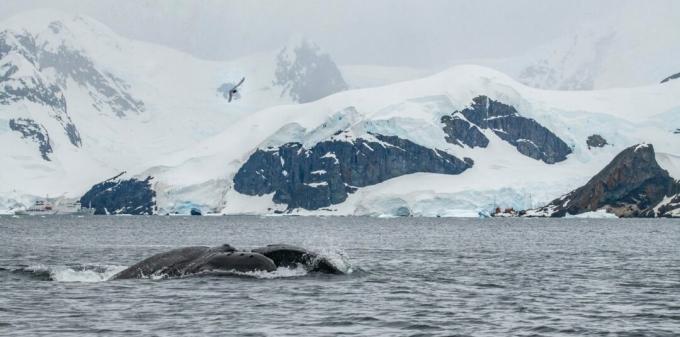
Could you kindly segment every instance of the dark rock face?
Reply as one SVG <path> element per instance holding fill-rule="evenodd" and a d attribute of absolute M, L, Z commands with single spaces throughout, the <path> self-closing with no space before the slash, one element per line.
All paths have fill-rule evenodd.
<path fill-rule="evenodd" d="M 443 116 L 440 121 L 445 125 L 443 129 L 446 134 L 446 140 L 447 142 L 461 146 L 464 144 L 472 148 L 477 147 L 485 148 L 489 142 L 488 138 L 481 132 L 477 126 L 471 124 L 458 116 L 454 115 L 455 116 Z"/>
<path fill-rule="evenodd" d="M 676 79 L 680 78 L 680 73 L 679 73 L 672 75 L 666 78 L 659 83 L 665 83 L 670 81 Z"/>
<path fill-rule="evenodd" d="M 288 204 L 289 209 L 301 207 L 312 210 L 343 202 L 357 188 L 376 184 L 398 176 L 419 172 L 450 174 L 459 174 L 474 164 L 469 158 L 463 160 L 437 149 L 430 149 L 401 138 L 374 134 L 375 140 L 359 138 L 352 142 L 335 140 L 320 142 L 308 150 L 298 143 L 287 143 L 277 148 L 259 149 L 251 155 L 234 177 L 235 190 L 246 195 L 261 195 L 274 193 L 273 202 Z"/>
<path fill-rule="evenodd" d="M 59 87 L 66 87 L 66 81 L 68 78 L 72 79 L 81 86 L 91 89 L 88 92 L 94 103 L 93 105 L 97 110 L 101 111 L 104 106 L 108 106 L 117 116 L 122 117 L 131 112 L 139 112 L 144 111 L 145 107 L 143 102 L 132 97 L 128 91 L 129 87 L 124 81 L 109 73 L 99 71 L 88 57 L 77 51 L 68 48 L 62 45 L 56 52 L 48 51 L 41 51 L 39 54 L 40 69 L 53 68 L 59 75 Z"/>
<path fill-rule="evenodd" d="M 144 102 L 134 98 L 129 92 L 129 85 L 119 78 L 105 71 L 98 69 L 88 55 L 65 44 L 48 48 L 36 41 L 36 37 L 26 32 L 18 32 L 7 30 L 0 33 L 0 59 L 13 60 L 20 58 L 21 62 L 9 61 L 0 65 L 0 104 L 7 105 L 21 101 L 27 101 L 45 106 L 50 109 L 49 115 L 60 124 L 72 145 L 78 147 L 82 146 L 82 139 L 76 126 L 72 121 L 67 110 L 67 103 L 63 92 L 66 88 L 69 79 L 86 89 L 92 100 L 92 106 L 99 111 L 108 106 L 120 118 L 130 112 L 140 112 L 144 110 Z M 48 26 L 55 34 L 65 29 L 62 23 L 55 21 Z M 42 76 L 47 71 L 52 73 L 56 76 Z M 9 55 L 14 57 L 5 58 Z"/>
<path fill-rule="evenodd" d="M 680 194 L 676 194 L 676 195 L 672 197 L 669 201 L 658 205 L 656 216 L 663 217 L 680 217 Z"/>
<path fill-rule="evenodd" d="M 40 76 L 18 76 L 19 68 L 17 64 L 8 63 L 0 64 L 0 104 L 7 105 L 24 100 L 49 107 L 53 112 L 49 115 L 60 123 L 72 144 L 78 148 L 83 144 L 78 131 L 67 112 L 66 101 L 61 88 L 56 84 L 47 82 Z M 5 31 L 0 34 L 0 60 L 12 52 L 27 61 L 21 66 L 32 68 L 27 71 L 40 74 L 40 53 L 33 36 L 26 34 L 15 34 Z"/>
<path fill-rule="evenodd" d="M 303 40 L 297 47 L 285 47 L 277 57 L 277 66 L 275 72 L 275 79 L 273 84 L 282 87 L 282 96 L 289 95 L 295 102 L 304 103 L 314 101 L 334 93 L 348 89 L 340 71 L 329 55 L 320 51 L 319 47 L 309 41 Z"/>
<path fill-rule="evenodd" d="M 478 146 L 485 147 L 488 141 L 475 126 L 482 129 L 490 129 L 502 139 L 516 147 L 519 152 L 529 157 L 551 164 L 565 160 L 567 155 L 572 152 L 571 148 L 552 132 L 534 120 L 520 116 L 514 107 L 492 100 L 485 96 L 474 97 L 472 106 L 459 112 L 455 112 L 451 117 L 446 116 L 441 120 L 445 124 L 444 131 L 448 134 L 447 141 L 457 145 L 459 141 L 471 147 Z M 475 125 L 468 125 L 456 114 L 461 114 L 470 123 Z"/>
<path fill-rule="evenodd" d="M 606 140 L 601 136 L 597 134 L 592 134 L 594 135 L 589 136 L 586 141 L 587 144 L 589 149 L 595 147 L 601 148 L 608 144 Z"/>
<path fill-rule="evenodd" d="M 18 118 L 20 119 L 11 119 L 9 122 L 10 129 L 21 133 L 23 139 L 30 139 L 36 143 L 43 159 L 50 162 L 49 154 L 53 152 L 50 142 L 49 134 L 45 128 L 40 124 L 30 119 Z"/>
<path fill-rule="evenodd" d="M 572 215 L 597 210 L 604 208 L 620 217 L 655 217 L 653 207 L 657 205 L 667 196 L 677 194 L 680 190 L 680 185 L 663 169 L 656 162 L 654 149 L 652 145 L 643 144 L 628 148 L 621 152 L 602 170 L 597 174 L 585 185 L 552 202 L 539 210 L 554 217 L 561 217 L 568 213 Z"/>
<path fill-rule="evenodd" d="M 154 214 L 156 210 L 155 199 L 156 194 L 152 187 L 151 183 L 152 177 L 148 177 L 144 180 L 140 180 L 133 178 L 125 180 L 117 179 L 120 175 L 95 185 L 86 193 L 81 197 L 80 201 L 81 205 L 94 208 L 97 215 L 108 214 L 121 214 L 144 215 Z"/>

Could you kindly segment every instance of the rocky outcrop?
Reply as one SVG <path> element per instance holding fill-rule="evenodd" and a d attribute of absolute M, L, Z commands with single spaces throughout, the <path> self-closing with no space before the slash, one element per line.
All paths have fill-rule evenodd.
<path fill-rule="evenodd" d="M 25 33 L 14 33 L 6 31 L 0 33 L 0 105 L 8 105 L 22 101 L 26 101 L 46 106 L 50 111 L 50 117 L 56 120 L 62 126 L 70 141 L 74 146 L 81 147 L 82 141 L 79 132 L 67 112 L 66 101 L 61 88 L 55 83 L 49 82 L 45 76 L 41 75 L 40 54 L 33 37 Z"/>
<path fill-rule="evenodd" d="M 303 39 L 299 44 L 283 48 L 277 57 L 274 85 L 282 87 L 282 96 L 289 95 L 295 102 L 304 103 L 314 101 L 334 93 L 349 89 L 339 69 L 328 54 L 322 52 L 316 44 Z"/>
<path fill-rule="evenodd" d="M 443 151 L 427 148 L 398 137 L 373 134 L 369 139 L 361 138 L 348 141 L 334 140 L 320 142 L 310 148 L 305 148 L 301 143 L 288 143 L 276 148 L 259 149 L 249 157 L 234 177 L 234 186 L 236 191 L 249 195 L 262 195 L 274 193 L 273 202 L 287 204 L 289 209 L 297 208 L 316 209 L 343 202 L 356 188 L 377 184 L 392 178 L 411 173 L 422 172 L 449 174 L 459 174 L 474 164 L 469 158 L 462 160 Z"/>
<path fill-rule="evenodd" d="M 565 160 L 567 155 L 572 152 L 571 148 L 555 134 L 532 119 L 520 116 L 514 107 L 490 99 L 486 96 L 475 97 L 471 106 L 461 111 L 456 111 L 450 116 L 444 116 L 442 119 L 448 142 L 458 144 L 462 143 L 472 147 L 479 146 L 485 148 L 489 141 L 478 129 L 490 129 L 503 140 L 516 147 L 519 152 L 529 157 L 551 164 Z M 465 117 L 464 121 L 460 116 Z"/>
<path fill-rule="evenodd" d="M 54 21 L 48 26 L 57 37 L 53 39 L 23 31 L 7 30 L 0 32 L 0 105 L 9 105 L 22 102 L 28 102 L 38 104 L 47 108 L 45 113 L 60 124 L 72 145 L 78 147 L 82 146 L 82 139 L 68 112 L 66 99 L 64 93 L 68 85 L 77 85 L 83 88 L 91 99 L 92 108 L 101 111 L 108 109 L 121 118 L 131 112 L 137 113 L 144 110 L 144 102 L 131 96 L 129 85 L 119 78 L 97 66 L 86 53 L 71 46 L 68 42 L 68 33 L 60 34 L 68 31 L 60 21 Z M 44 152 L 40 151 L 44 158 Z"/>
<path fill-rule="evenodd" d="M 95 209 L 95 214 L 99 215 L 104 214 L 117 214 L 148 215 L 156 213 L 155 198 L 156 194 L 152 187 L 151 183 L 152 177 L 148 177 L 142 181 L 134 178 L 126 179 L 119 179 L 122 174 L 95 185 L 86 193 L 81 197 L 80 201 L 81 205 Z"/>
<path fill-rule="evenodd" d="M 464 144 L 472 148 L 479 147 L 486 148 L 489 142 L 488 138 L 480 131 L 478 127 L 469 123 L 469 122 L 457 115 L 449 116 L 448 115 L 441 118 L 441 122 L 445 125 L 443 129 L 446 134 L 446 140 L 447 142 L 461 146 Z"/>
<path fill-rule="evenodd" d="M 651 217 L 656 216 L 657 212 L 654 208 L 665 199 L 680 192 L 680 184 L 670 177 L 667 171 L 661 168 L 656 161 L 653 146 L 649 144 L 642 144 L 627 148 L 619 154 L 602 170 L 583 186 L 555 200 L 540 209 L 526 212 L 530 215 L 561 217 L 567 214 L 572 215 L 604 209 L 621 217 Z"/>
<path fill-rule="evenodd" d="M 594 147 L 600 148 L 606 146 L 604 145 L 608 145 L 607 141 L 600 135 L 596 134 L 593 134 L 587 138 L 586 143 L 588 147 L 588 149 L 590 149 Z"/>
<path fill-rule="evenodd" d="M 44 126 L 30 119 L 18 118 L 20 119 L 11 119 L 9 122 L 9 126 L 11 130 L 19 132 L 22 136 L 22 138 L 31 140 L 36 143 L 43 159 L 50 162 L 49 154 L 53 152 L 50 142 L 49 134 L 48 133 Z"/>
<path fill-rule="evenodd" d="M 675 196 L 667 198 L 660 203 L 654 208 L 654 212 L 656 216 L 661 217 L 672 217 L 676 218 L 680 217 L 680 194 L 676 194 Z"/>
<path fill-rule="evenodd" d="M 666 78 L 659 83 L 663 83 L 662 84 L 670 81 L 673 80 L 680 78 L 680 73 L 678 73 L 673 75 L 672 75 Z"/>
<path fill-rule="evenodd" d="M 91 59 L 79 51 L 68 48 L 62 45 L 56 51 L 42 50 L 39 54 L 39 61 L 40 69 L 52 69 L 56 72 L 59 86 L 65 88 L 67 79 L 71 79 L 79 85 L 89 89 L 88 93 L 93 102 L 92 106 L 99 111 L 107 107 L 118 116 L 122 117 L 130 113 L 138 113 L 144 111 L 145 107 L 142 101 L 134 98 L 128 91 L 130 87 L 123 80 L 107 72 L 98 70 Z"/>

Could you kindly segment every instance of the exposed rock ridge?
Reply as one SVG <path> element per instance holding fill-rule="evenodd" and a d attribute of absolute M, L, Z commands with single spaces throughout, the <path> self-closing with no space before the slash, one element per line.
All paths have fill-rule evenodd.
<path fill-rule="evenodd" d="M 446 115 L 441 118 L 441 122 L 445 125 L 443 129 L 446 134 L 446 140 L 447 142 L 461 146 L 464 144 L 472 148 L 477 147 L 487 148 L 489 142 L 488 138 L 481 132 L 477 126 L 470 123 L 462 117 L 461 113 L 457 113 L 451 116 Z"/>
<path fill-rule="evenodd" d="M 608 145 L 608 142 L 601 135 L 597 134 L 594 134 L 587 137 L 586 143 L 589 149 L 596 147 L 600 148 L 606 146 L 604 145 Z"/>
<path fill-rule="evenodd" d="M 528 215 L 538 215 L 560 217 L 569 214 L 573 215 L 603 209 L 615 214 L 620 217 L 653 217 L 658 215 L 654 208 L 669 196 L 673 196 L 680 192 L 680 184 L 669 176 L 668 172 L 660 167 L 655 158 L 655 153 L 652 144 L 640 144 L 626 149 L 621 152 L 603 169 L 592 178 L 583 186 L 553 201 L 549 204 L 536 211 L 529 211 Z"/>
<path fill-rule="evenodd" d="M 659 217 L 672 217 L 676 218 L 680 217 L 680 193 L 667 198 L 661 202 L 655 207 L 654 206 L 655 215 Z"/>
<path fill-rule="evenodd" d="M 10 129 L 21 133 L 22 138 L 29 139 L 37 143 L 42 158 L 47 161 L 51 161 L 48 155 L 53 152 L 50 142 L 50 138 L 46 129 L 40 124 L 30 119 L 19 118 L 17 119 L 10 119 L 9 124 Z"/>
<path fill-rule="evenodd" d="M 499 102 L 482 95 L 474 98 L 471 106 L 461 111 L 456 111 L 450 116 L 444 116 L 441 120 L 444 125 L 444 130 L 447 135 L 446 141 L 458 145 L 462 143 L 471 147 L 484 147 L 488 146 L 488 140 L 479 129 L 490 129 L 503 140 L 511 144 L 521 153 L 529 157 L 551 164 L 565 160 L 567 155 L 572 152 L 571 148 L 562 140 L 551 131 L 532 119 L 521 116 L 514 107 Z"/>
<path fill-rule="evenodd" d="M 64 91 L 69 83 L 74 83 L 85 89 L 92 100 L 92 107 L 100 111 L 107 107 L 120 118 L 128 113 L 144 111 L 144 102 L 134 98 L 129 92 L 129 85 L 119 78 L 97 67 L 84 51 L 75 48 L 68 42 L 70 38 L 67 27 L 57 20 L 48 25 L 52 35 L 46 33 L 34 34 L 24 31 L 7 30 L 0 32 L 0 105 L 8 105 L 23 101 L 34 103 L 47 107 L 49 116 L 60 124 L 72 145 L 78 147 L 82 147 L 82 140 L 79 131 L 68 112 Z M 41 150 L 42 157 L 46 159 L 45 151 Z M 31 118 L 35 123 L 40 124 L 36 118 Z M 46 147 L 39 145 L 42 150 Z"/>
<path fill-rule="evenodd" d="M 143 180 L 139 180 L 135 178 L 127 179 L 119 179 L 120 175 L 95 185 L 86 193 L 81 197 L 80 201 L 81 205 L 95 209 L 95 214 L 121 214 L 144 215 L 154 214 L 156 210 L 155 200 L 156 194 L 152 187 L 151 182 L 153 178 L 150 176 Z"/>
<path fill-rule="evenodd" d="M 422 172 L 449 174 L 459 174 L 474 164 L 470 158 L 462 160 L 443 151 L 427 148 L 398 137 L 372 134 L 370 139 L 358 138 L 351 141 L 332 140 L 320 142 L 308 149 L 299 143 L 287 143 L 277 148 L 257 149 L 242 166 L 234 177 L 235 190 L 246 195 L 262 195 L 274 193 L 273 202 L 287 204 L 289 209 L 301 207 L 312 210 L 343 202 L 356 188 L 377 184 L 392 178 L 411 173 Z"/>

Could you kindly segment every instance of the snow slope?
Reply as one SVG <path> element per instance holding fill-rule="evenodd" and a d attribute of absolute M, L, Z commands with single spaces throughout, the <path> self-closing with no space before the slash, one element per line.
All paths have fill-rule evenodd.
<path fill-rule="evenodd" d="M 305 40 L 303 45 L 288 45 L 286 53 L 274 51 L 227 62 L 204 61 L 187 54 L 161 46 L 122 38 L 105 26 L 89 18 L 48 10 L 38 10 L 20 14 L 0 23 L 0 47 L 0 66 L 0 74 L 9 74 L 9 79 L 0 84 L 1 91 L 25 90 L 31 95 L 44 89 L 37 83 L 54 90 L 52 101 L 38 101 L 21 96 L 21 92 L 0 105 L 0 156 L 4 158 L 0 175 L 0 195 L 10 192 L 37 196 L 52 195 L 78 196 L 103 177 L 112 176 L 124 170 L 137 170 L 148 167 L 148 163 L 195 144 L 221 132 L 244 115 L 269 106 L 295 103 L 292 90 L 306 85 L 310 74 L 334 70 L 332 60 L 317 47 Z M 42 158 L 34 139 L 24 136 L 9 127 L 11 121 L 31 120 L 53 150 Z M 218 89 L 238 82 L 244 76 L 246 80 L 240 88 L 238 98 L 230 103 Z M 80 142 L 70 141 L 66 132 L 68 124 L 79 132 Z M 290 67 L 281 71 L 281 54 Z M 326 69 L 320 69 L 318 60 L 325 61 Z M 49 103 L 62 100 L 63 106 Z M 295 59 L 302 54 L 305 59 Z"/>
<path fill-rule="evenodd" d="M 336 94 L 315 102 L 297 106 L 276 106 L 247 115 L 229 127 L 222 133 L 188 150 L 166 157 L 154 167 L 138 174 L 155 176 L 160 187 L 156 190 L 164 197 L 159 204 L 162 211 L 172 211 L 176 205 L 189 201 L 207 210 L 229 213 L 270 213 L 283 207 L 271 203 L 271 195 L 259 197 L 243 196 L 232 189 L 233 175 L 255 149 L 295 142 L 311 145 L 322 140 L 331 139 L 337 130 L 349 130 L 353 137 L 366 137 L 369 132 L 398 136 L 427 147 L 442 149 L 461 158 L 470 156 L 475 162 L 474 167 L 459 175 L 415 174 L 398 177 L 376 185 L 360 189 L 345 202 L 320 211 L 295 210 L 301 214 L 391 214 L 404 205 L 415 215 L 439 216 L 462 214 L 489 209 L 494 205 L 521 208 L 540 205 L 582 184 L 603 167 L 620 151 L 629 145 L 642 142 L 652 143 L 665 156 L 662 164 L 677 165 L 680 138 L 671 132 L 680 119 L 680 84 L 659 85 L 629 89 L 614 89 L 598 91 L 546 91 L 527 87 L 498 72 L 478 66 L 459 66 L 427 78 L 376 88 L 352 90 Z M 491 142 L 487 148 L 463 148 L 446 142 L 440 120 L 442 116 L 464 108 L 478 95 L 483 95 L 516 107 L 520 114 L 534 119 L 551 130 L 572 147 L 573 151 L 566 161 L 550 165 L 522 155 L 513 147 L 488 130 L 483 130 Z M 586 137 L 595 133 L 600 134 L 611 144 L 602 148 L 587 149 Z"/>

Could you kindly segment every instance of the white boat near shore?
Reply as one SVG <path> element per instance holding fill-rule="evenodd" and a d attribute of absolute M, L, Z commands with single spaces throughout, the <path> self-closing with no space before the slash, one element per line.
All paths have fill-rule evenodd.
<path fill-rule="evenodd" d="M 32 206 L 24 209 L 14 209 L 14 215 L 67 215 L 71 214 L 78 215 L 94 215 L 94 209 L 82 206 L 79 201 L 69 201 L 57 200 L 54 204 L 46 199 L 41 200 L 36 200 Z"/>

